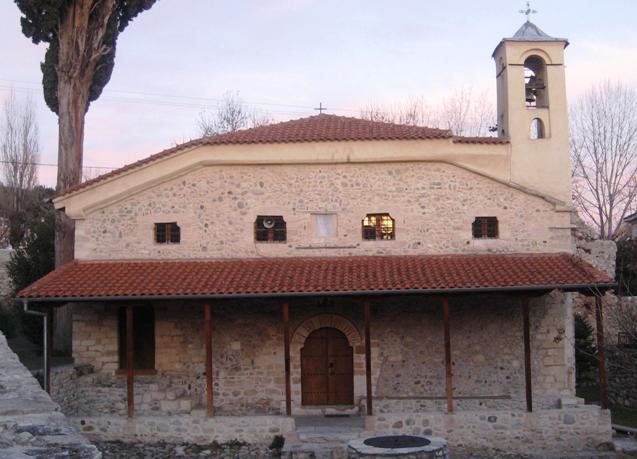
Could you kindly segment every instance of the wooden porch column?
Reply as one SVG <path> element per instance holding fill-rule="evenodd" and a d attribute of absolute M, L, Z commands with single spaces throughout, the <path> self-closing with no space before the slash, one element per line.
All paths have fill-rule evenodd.
<path fill-rule="evenodd" d="M 129 303 L 126 307 L 126 348 L 127 390 L 127 409 L 129 418 L 133 417 L 134 413 L 134 341 L 133 318 L 133 307 Z"/>
<path fill-rule="evenodd" d="M 45 320 L 44 331 L 44 338 L 45 342 L 44 349 L 44 374 L 43 376 L 45 389 L 47 393 L 51 394 L 51 361 L 52 357 L 53 335 L 53 316 L 54 312 L 53 308 L 49 308 L 44 319 Z"/>
<path fill-rule="evenodd" d="M 599 387 L 600 405 L 603 410 L 608 408 L 607 390 L 606 358 L 604 332 L 603 323 L 603 307 L 601 295 L 597 294 L 595 296 L 596 312 L 596 326 L 597 346 L 599 361 Z"/>
<path fill-rule="evenodd" d="M 446 383 L 447 410 L 449 414 L 453 412 L 453 393 L 452 370 L 451 350 L 450 333 L 449 305 L 447 296 L 442 298 L 443 313 L 444 335 L 445 361 Z"/>
<path fill-rule="evenodd" d="M 526 397 L 526 407 L 528 412 L 533 412 L 532 389 L 532 377 L 530 341 L 530 324 L 529 301 L 529 297 L 521 297 L 523 320 L 523 330 L 524 352 L 525 383 Z"/>
<path fill-rule="evenodd" d="M 284 348 L 285 379 L 285 392 L 286 414 L 287 416 L 291 416 L 292 412 L 291 405 L 291 380 L 290 357 L 290 347 L 289 324 L 289 304 L 285 302 L 282 309 L 283 328 Z"/>
<path fill-rule="evenodd" d="M 212 343 L 212 308 L 211 303 L 207 302 L 204 306 L 204 328 L 205 350 L 206 391 L 207 397 L 207 416 L 213 416 L 213 368 Z"/>
<path fill-rule="evenodd" d="M 371 364 L 371 360 L 370 315 L 370 305 L 369 301 L 364 301 L 364 316 L 365 338 L 365 359 L 366 381 L 366 413 L 369 417 L 373 415 L 373 400 L 372 387 Z"/>

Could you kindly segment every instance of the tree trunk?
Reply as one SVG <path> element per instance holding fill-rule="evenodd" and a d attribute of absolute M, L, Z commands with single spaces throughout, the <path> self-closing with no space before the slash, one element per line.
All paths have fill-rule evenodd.
<path fill-rule="evenodd" d="M 85 114 L 88 108 L 89 90 L 95 70 L 95 43 L 91 41 L 90 24 L 91 1 L 73 1 L 68 13 L 60 23 L 58 33 L 59 50 L 57 68 L 58 81 L 57 86 L 59 135 L 58 140 L 58 168 L 56 189 L 58 192 L 80 183 L 81 179 Z M 58 267 L 74 259 L 74 242 L 75 228 L 74 221 L 61 210 L 56 212 L 55 231 L 55 266 Z M 54 350 L 70 356 L 72 349 L 72 305 L 68 304 L 56 309 L 54 317 Z"/>
<path fill-rule="evenodd" d="M 88 93 L 87 88 L 78 87 L 77 82 L 69 81 L 61 77 L 58 82 L 59 122 L 58 168 L 56 189 L 60 191 L 79 183 L 81 178 L 83 151 L 84 123 L 85 109 L 87 103 Z M 55 231 L 55 266 L 58 267 L 74 259 L 74 242 L 75 228 L 74 221 L 65 214 L 64 210 L 56 211 Z M 54 349 L 63 354 L 70 355 L 72 343 L 72 305 L 68 304 L 56 309 L 54 332 Z"/>

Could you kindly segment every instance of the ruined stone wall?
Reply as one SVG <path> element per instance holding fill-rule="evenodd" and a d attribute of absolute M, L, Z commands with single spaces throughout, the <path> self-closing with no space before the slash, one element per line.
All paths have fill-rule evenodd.
<path fill-rule="evenodd" d="M 17 355 L 9 348 L 5 336 L 0 332 L 0 458 L 17 458 L 38 457 L 42 458 L 67 457 L 90 459 L 98 459 L 102 457 L 100 452 L 92 445 L 71 425 L 58 406 L 40 386 L 37 381 L 19 360 Z"/>
<path fill-rule="evenodd" d="M 503 252 L 571 252 L 570 211 L 556 211 L 554 205 L 544 200 L 458 167 L 441 162 L 383 163 L 258 166 L 210 166 L 171 180 L 101 209 L 89 210 L 85 218 L 76 222 L 76 258 L 87 259 L 170 258 L 407 254 L 455 253 L 494 251 Z M 392 241 L 361 241 L 361 222 L 366 213 L 389 212 L 396 222 L 396 239 Z M 287 243 L 254 243 L 254 223 L 257 215 L 282 215 L 287 223 Z M 496 216 L 499 221 L 499 239 L 473 240 L 470 227 L 476 216 Z M 177 244 L 154 244 L 153 239 L 153 223 L 176 221 L 181 229 L 181 242 Z M 336 215 L 337 236 L 328 238 L 314 237 L 312 213 L 330 212 Z"/>
<path fill-rule="evenodd" d="M 607 382 L 608 380 L 607 390 L 608 398 L 611 405 L 614 404 L 630 408 L 637 409 L 637 348 L 620 347 L 612 346 L 607 349 L 607 363 L 608 371 Z"/>
<path fill-rule="evenodd" d="M 507 296 L 474 296 L 451 299 L 451 333 L 454 388 L 460 410 L 490 407 L 522 408 L 524 404 L 522 319 L 520 304 Z M 213 309 L 213 335 L 215 410 L 217 414 L 281 414 L 284 409 L 283 341 L 280 304 L 266 301 L 242 302 L 216 303 Z M 371 333 L 374 396 L 385 399 L 386 411 L 393 411 L 398 404 L 410 403 L 415 411 L 443 410 L 445 397 L 443 332 L 440 303 L 429 298 L 387 297 L 373 304 Z M 202 305 L 184 304 L 156 304 L 156 375 L 136 375 L 135 408 L 141 414 L 150 415 L 159 413 L 182 414 L 201 411 L 205 406 L 204 350 Z M 117 309 L 98 305 L 81 305 L 74 316 L 74 356 L 77 363 L 93 365 L 95 373 L 77 377 L 77 399 L 64 402 L 65 409 L 72 415 L 88 415 L 97 407 L 101 413 L 125 414 L 125 377 L 115 374 L 118 367 Z M 569 334 L 570 295 L 554 293 L 531 301 L 533 380 L 536 407 L 555 407 L 561 397 L 572 396 L 574 392 L 572 338 Z M 297 336 L 329 324 L 344 331 L 354 349 L 354 392 L 356 406 L 365 396 L 362 304 L 350 298 L 334 298 L 326 303 L 315 300 L 292 302 L 290 307 L 293 407 L 295 413 L 308 412 L 300 403 L 300 349 L 304 341 Z"/>

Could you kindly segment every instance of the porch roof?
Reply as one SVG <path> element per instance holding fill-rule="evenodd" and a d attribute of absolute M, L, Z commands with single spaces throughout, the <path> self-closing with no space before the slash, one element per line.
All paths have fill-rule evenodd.
<path fill-rule="evenodd" d="M 251 259 L 148 260 L 73 261 L 55 270 L 18 293 L 17 298 L 23 301 L 49 302 L 142 299 L 180 299 L 246 297 L 397 294 L 418 293 L 455 293 L 481 291 L 570 290 L 592 292 L 613 287 L 615 282 L 609 276 L 573 255 L 564 253 L 550 254 L 485 254 L 339 257 L 303 257 Z"/>

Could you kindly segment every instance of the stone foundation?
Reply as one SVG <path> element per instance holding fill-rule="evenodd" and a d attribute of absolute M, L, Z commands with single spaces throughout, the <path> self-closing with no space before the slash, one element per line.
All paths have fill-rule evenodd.
<path fill-rule="evenodd" d="M 137 416 L 131 419 L 119 416 L 97 416 L 75 417 L 69 418 L 88 439 L 134 441 L 147 441 L 188 442 L 206 444 L 215 441 L 220 443 L 238 440 L 250 443 L 269 444 L 275 436 L 288 434 L 295 431 L 294 419 L 290 417 L 278 416 L 217 416 L 209 418 L 204 416 L 177 415 L 173 416 Z"/>
<path fill-rule="evenodd" d="M 471 412 L 457 412 L 453 414 L 431 413 L 385 413 L 367 419 L 366 428 L 375 431 L 377 435 L 420 435 L 441 437 L 447 439 L 451 448 L 472 448 L 504 451 L 508 453 L 528 454 L 542 452 L 559 452 L 593 450 L 599 445 L 611 441 L 612 433 L 610 419 L 610 411 L 601 409 L 595 406 L 582 405 L 575 408 L 542 410 L 532 412 L 487 410 Z"/>

